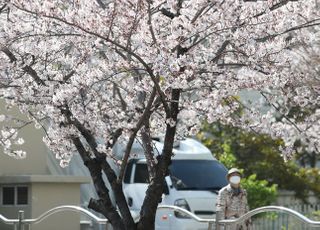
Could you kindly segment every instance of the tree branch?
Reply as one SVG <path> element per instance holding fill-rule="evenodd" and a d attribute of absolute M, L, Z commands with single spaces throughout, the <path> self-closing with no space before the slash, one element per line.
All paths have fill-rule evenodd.
<path fill-rule="evenodd" d="M 127 105 L 126 101 L 124 100 L 118 87 L 115 83 L 114 85 L 114 89 L 120 100 L 122 110 L 125 111 L 126 111 Z"/>
<path fill-rule="evenodd" d="M 214 62 L 218 61 L 220 57 L 225 50 L 228 45 L 230 42 L 231 41 L 228 40 L 224 41 L 220 48 L 218 50 L 215 57 L 210 61 Z"/>
<path fill-rule="evenodd" d="M 0 50 L 7 55 L 10 60 L 11 63 L 18 61 L 17 60 L 14 54 L 6 47 L 2 46 Z"/>
<path fill-rule="evenodd" d="M 267 97 L 260 88 L 259 92 L 265 99 L 268 103 L 271 106 L 277 110 L 287 121 L 291 124 L 301 133 L 302 133 L 302 131 L 289 117 L 282 113 L 280 113 L 280 109 L 275 105 L 271 102 L 270 101 Z"/>
<path fill-rule="evenodd" d="M 156 90 L 155 87 L 154 87 L 149 98 L 146 108 L 145 107 L 144 112 L 140 118 L 133 132 L 130 137 L 126 147 L 122 161 L 122 162 L 118 179 L 118 182 L 122 181 L 127 163 L 134 140 L 136 137 L 137 133 L 141 128 L 145 120 L 148 120 L 151 114 L 150 113 L 151 107 L 155 98 L 156 94 Z"/>
<path fill-rule="evenodd" d="M 161 98 L 161 103 L 162 101 L 166 113 L 170 113 L 170 110 L 168 104 L 167 104 L 165 95 L 161 89 L 159 84 L 158 83 L 158 77 L 155 76 L 151 67 L 138 55 L 129 49 L 113 40 L 112 40 L 108 37 L 103 36 L 95 32 L 93 32 L 88 29 L 81 27 L 81 26 L 58 17 L 44 14 L 39 15 L 37 12 L 34 12 L 30 10 L 25 9 L 15 4 L 13 5 L 20 10 L 24 11 L 28 13 L 33 14 L 37 16 L 41 16 L 47 18 L 53 19 L 61 22 L 72 27 L 74 27 L 88 34 L 98 37 L 123 50 L 127 53 L 132 56 L 139 62 L 144 66 L 151 79 L 156 87 L 157 91 Z"/>
<path fill-rule="evenodd" d="M 29 65 L 24 65 L 26 66 L 22 67 L 22 70 L 31 76 L 37 83 L 37 84 L 41 85 L 45 85 L 45 82 L 40 78 L 35 70 Z M 13 53 L 6 47 L 2 46 L 0 50 L 7 55 L 10 60 L 11 64 L 12 63 L 17 61 L 17 59 Z"/>
<path fill-rule="evenodd" d="M 152 21 L 151 5 L 151 0 L 149 0 L 148 3 L 148 22 L 149 28 L 153 42 L 155 43 L 153 44 L 157 44 L 157 42 L 153 28 Z"/>
<path fill-rule="evenodd" d="M 37 84 L 42 85 L 46 85 L 44 81 L 41 79 L 40 78 L 37 73 L 31 66 L 27 65 L 25 65 L 22 69 L 32 77 L 37 83 Z"/>
<path fill-rule="evenodd" d="M 176 15 L 168 10 L 164 8 L 160 9 L 160 12 L 164 15 L 170 18 L 171 19 L 173 19 Z"/>
<path fill-rule="evenodd" d="M 272 11 L 281 7 L 285 5 L 290 2 L 299 1 L 297 0 L 282 0 L 284 1 L 279 1 L 279 2 L 273 5 L 268 9 L 271 11 Z M 254 16 L 254 17 L 258 17 L 266 13 L 266 9 L 265 11 L 261 12 Z M 243 0 L 246 2 L 255 2 L 259 0 L 257 0 Z"/>
<path fill-rule="evenodd" d="M 0 7 L 0 15 L 2 11 L 6 8 L 7 4 L 6 3 L 4 4 Z"/>
<path fill-rule="evenodd" d="M 192 18 L 191 23 L 193 24 L 202 14 L 203 16 L 203 11 L 205 15 L 205 13 L 207 13 L 211 8 L 212 10 L 212 7 L 216 5 L 216 2 L 213 3 L 212 2 L 209 6 L 209 4 L 204 6 L 200 9 L 197 11 L 196 15 Z M 209 8 L 206 10 L 206 9 L 208 6 Z"/>
<path fill-rule="evenodd" d="M 317 21 L 320 21 L 320 18 L 318 18 L 302 24 L 291 28 L 279 33 L 273 34 L 271 34 L 267 36 L 261 38 L 257 38 L 256 41 L 259 42 L 264 42 L 268 40 L 268 39 L 272 39 L 278 36 L 286 34 L 286 33 L 310 27 L 320 25 L 320 22 L 317 23 Z"/>
<path fill-rule="evenodd" d="M 63 81 L 66 82 L 67 81 L 76 73 L 75 70 L 72 70 L 71 72 L 64 76 L 63 77 Z"/>
<path fill-rule="evenodd" d="M 154 179 L 155 173 L 155 166 L 156 164 L 154 158 L 154 153 L 152 145 L 152 139 L 150 135 L 150 131 L 149 120 L 145 120 L 144 125 L 144 126 L 141 131 L 142 142 L 144 149 L 145 156 L 147 164 L 150 180 L 151 181 L 153 177 Z"/>
<path fill-rule="evenodd" d="M 96 0 L 96 1 L 98 4 L 102 9 L 106 9 L 106 5 L 101 1 L 103 0 Z"/>
<path fill-rule="evenodd" d="M 158 204 L 161 202 L 161 194 L 163 193 L 164 179 L 168 173 L 167 169 L 171 163 L 172 152 L 175 134 L 176 134 L 176 125 L 167 124 L 165 137 L 163 150 L 161 155 L 159 155 L 154 180 L 152 180 L 146 192 L 146 194 L 140 213 L 140 220 L 138 225 L 138 229 L 143 229 L 144 226 L 154 227 L 155 215 Z M 177 122 L 177 118 L 179 111 L 179 101 L 181 89 L 172 89 L 171 96 L 171 107 L 170 109 L 171 113 L 167 114 L 167 118 Z"/>

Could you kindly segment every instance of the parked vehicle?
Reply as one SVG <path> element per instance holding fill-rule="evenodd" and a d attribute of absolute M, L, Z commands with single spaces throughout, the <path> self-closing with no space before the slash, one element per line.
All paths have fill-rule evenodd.
<path fill-rule="evenodd" d="M 172 162 L 169 168 L 169 175 L 165 179 L 165 188 L 161 204 L 178 206 L 190 211 L 201 218 L 215 218 L 215 204 L 218 191 L 227 184 L 226 175 L 228 169 L 213 157 L 211 152 L 203 145 L 194 139 L 189 138 L 179 142 L 175 147 L 173 151 L 174 155 Z M 131 158 L 127 165 L 123 185 L 124 191 L 129 207 L 133 213 L 139 214 L 149 182 L 149 178 L 147 166 L 142 147 L 139 143 L 135 143 L 132 150 L 134 153 L 135 157 Z M 198 230 L 207 229 L 207 224 L 199 223 L 178 212 L 163 209 L 157 211 L 156 220 L 156 230 Z M 159 139 L 154 141 L 154 149 L 156 153 L 160 154 L 164 145 Z M 117 154 L 121 154 L 122 149 L 116 146 L 114 150 Z"/>

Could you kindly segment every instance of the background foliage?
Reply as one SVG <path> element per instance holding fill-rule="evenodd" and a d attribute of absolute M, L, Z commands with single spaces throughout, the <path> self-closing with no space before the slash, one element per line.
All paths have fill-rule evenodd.
<path fill-rule="evenodd" d="M 198 136 L 213 153 L 215 157 L 225 164 L 226 168 L 236 167 L 243 170 L 244 179 L 241 184 L 247 189 L 249 202 L 251 209 L 257 207 L 269 204 L 276 200 L 277 192 L 277 188 L 294 191 L 297 198 L 301 199 L 307 203 L 307 194 L 311 191 L 320 197 L 320 170 L 313 165 L 306 162 L 314 162 L 315 155 L 307 152 L 301 148 L 301 152 L 298 153 L 295 159 L 285 162 L 279 153 L 279 148 L 282 143 L 281 139 L 273 140 L 267 135 L 259 134 L 242 130 L 242 129 L 220 124 L 219 122 L 212 124 L 204 124 L 202 131 Z M 300 164 L 302 158 L 305 164 Z M 311 155 L 312 161 L 308 160 Z"/>

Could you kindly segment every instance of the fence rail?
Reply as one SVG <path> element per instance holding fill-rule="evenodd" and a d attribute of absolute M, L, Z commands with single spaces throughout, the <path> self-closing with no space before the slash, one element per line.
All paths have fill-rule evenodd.
<path fill-rule="evenodd" d="M 59 206 L 51 209 L 45 212 L 38 217 L 37 218 L 29 219 L 24 219 L 24 211 L 19 211 L 18 218 L 16 219 L 9 219 L 0 214 L 0 222 L 2 222 L 6 224 L 14 225 L 14 229 L 19 230 L 25 230 L 24 226 L 27 226 L 29 230 L 31 225 L 40 223 L 41 222 L 52 215 L 56 213 L 68 211 L 81 213 L 82 214 L 88 217 L 93 220 L 99 224 L 107 224 L 109 220 L 101 218 L 95 215 L 89 211 L 83 208 L 78 206 L 69 205 L 65 205 L 63 206 Z"/>
<path fill-rule="evenodd" d="M 180 212 L 187 215 L 191 218 L 198 222 L 208 224 L 208 230 L 212 230 L 214 225 L 217 224 L 225 226 L 229 226 L 233 224 L 237 224 L 241 223 L 247 219 L 261 213 L 274 212 L 280 212 L 285 213 L 294 217 L 310 227 L 320 227 L 320 221 L 315 221 L 310 219 L 298 212 L 294 210 L 285 207 L 277 206 L 267 206 L 258 208 L 250 211 L 244 215 L 236 219 L 228 220 L 221 220 L 216 223 L 216 219 L 208 219 L 200 218 L 194 214 L 182 208 L 176 206 L 166 205 L 160 205 L 157 209 L 167 209 Z M 7 224 L 13 224 L 17 230 L 24 230 L 27 225 L 29 229 L 32 224 L 36 224 L 40 222 L 54 214 L 59 212 L 68 211 L 81 213 L 90 218 L 99 224 L 107 224 L 109 220 L 98 217 L 89 211 L 81 207 L 77 206 L 67 205 L 59 206 L 49 210 L 44 213 L 37 218 L 29 219 L 24 219 L 24 211 L 19 211 L 18 219 L 9 219 L 0 214 L 0 222 Z"/>

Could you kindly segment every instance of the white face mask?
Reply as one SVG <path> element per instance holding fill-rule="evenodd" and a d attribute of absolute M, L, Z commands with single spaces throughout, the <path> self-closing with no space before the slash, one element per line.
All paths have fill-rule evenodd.
<path fill-rule="evenodd" d="M 229 179 L 230 183 L 235 184 L 239 184 L 241 179 L 240 176 L 234 175 L 236 176 L 231 176 Z"/>

